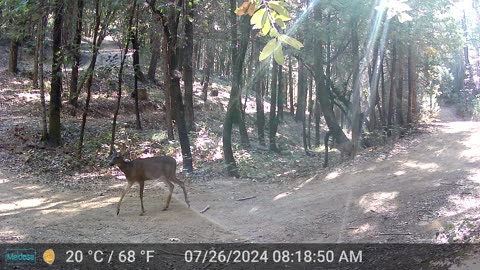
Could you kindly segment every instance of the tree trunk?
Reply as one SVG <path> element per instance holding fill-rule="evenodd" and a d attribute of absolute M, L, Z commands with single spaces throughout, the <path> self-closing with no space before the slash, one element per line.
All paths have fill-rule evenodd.
<path fill-rule="evenodd" d="M 93 41 L 92 48 L 92 55 L 90 63 L 88 69 L 87 67 L 86 79 L 87 95 L 83 112 L 82 116 L 82 120 L 79 139 L 78 153 L 78 157 L 82 159 L 82 153 L 84 137 L 85 129 L 88 113 L 91 96 L 91 89 L 93 82 L 93 78 L 96 62 L 98 56 L 99 50 L 104 39 L 107 34 L 108 25 L 111 21 L 115 14 L 115 10 L 107 12 L 104 22 L 102 25 L 102 29 L 100 32 L 101 19 L 100 0 L 95 0 L 95 21 Z"/>
<path fill-rule="evenodd" d="M 77 92 L 79 71 L 80 61 L 81 54 L 80 53 L 81 46 L 82 28 L 83 10 L 84 6 L 84 0 L 77 0 L 77 22 L 76 26 L 75 33 L 73 48 L 73 60 L 71 77 L 70 86 L 69 103 L 74 107 L 73 111 L 73 115 L 75 115 L 78 104 L 78 97 Z"/>
<path fill-rule="evenodd" d="M 283 93 L 284 87 L 284 86 L 283 66 L 279 65 L 278 68 L 278 74 L 277 76 L 278 80 L 277 97 L 278 117 L 277 115 L 278 121 L 282 121 L 283 119 L 284 96 L 284 91 Z"/>
<path fill-rule="evenodd" d="M 398 73 L 397 80 L 396 101 L 396 120 L 397 124 L 401 127 L 404 125 L 403 112 L 403 78 L 404 74 L 403 69 L 403 60 L 404 54 L 403 49 L 403 45 L 399 45 L 398 56 L 397 55 L 398 63 Z"/>
<path fill-rule="evenodd" d="M 48 144 L 55 147 L 61 145 L 61 130 L 60 115 L 61 103 L 62 81 L 62 71 L 61 67 L 62 63 L 62 55 L 61 46 L 62 30 L 63 0 L 56 0 L 55 3 L 54 19 L 52 45 L 52 74 L 50 96 L 49 123 L 49 131 Z"/>
<path fill-rule="evenodd" d="M 358 18 L 355 17 L 352 21 L 351 33 L 352 39 L 352 49 L 353 75 L 352 79 L 353 83 L 352 90 L 352 118 L 352 144 L 353 146 L 352 151 L 352 155 L 355 156 L 358 150 L 359 146 L 362 129 L 363 121 L 363 115 L 361 112 L 361 108 L 360 101 L 361 103 L 360 91 L 360 62 L 359 49 L 358 26 Z"/>
<path fill-rule="evenodd" d="M 155 81 L 155 77 L 158 64 L 158 61 L 161 55 L 161 44 L 162 40 L 161 35 L 160 33 L 156 31 L 158 27 L 152 26 L 152 42 L 150 47 L 151 55 L 149 66 L 148 70 L 147 77 L 150 81 Z"/>
<path fill-rule="evenodd" d="M 142 130 L 140 113 L 139 106 L 138 81 L 140 80 L 140 66 L 139 47 L 140 49 L 138 38 L 139 11 L 139 7 L 137 6 L 135 7 L 136 17 L 136 23 L 135 31 L 132 29 L 130 29 L 130 34 L 133 50 L 133 57 L 134 79 L 134 95 L 135 105 L 136 125 L 137 130 Z M 135 5 L 137 2 L 134 0 Z"/>
<path fill-rule="evenodd" d="M 41 40 L 38 44 L 39 48 L 38 49 L 38 75 L 42 111 L 42 134 L 41 141 L 47 141 L 48 137 L 47 116 L 47 111 L 45 97 L 44 73 L 44 66 L 43 62 L 44 56 L 44 52 L 43 41 L 45 37 L 45 33 L 44 33 L 48 17 L 48 12 L 44 12 L 43 8 L 45 7 L 45 0 L 40 0 L 40 2 L 42 21 L 39 25 L 39 29 L 38 30 L 41 35 L 37 36 Z"/>
<path fill-rule="evenodd" d="M 8 67 L 8 71 L 15 74 L 17 73 L 18 59 L 18 52 L 20 44 L 20 42 L 18 38 L 14 37 L 15 38 L 11 38 L 10 45 L 9 63 Z"/>
<path fill-rule="evenodd" d="M 392 47 L 391 75 L 391 81 L 389 97 L 387 123 L 388 127 L 387 128 L 387 135 L 389 138 L 392 134 L 393 125 L 394 107 L 395 98 L 394 100 L 395 93 L 396 73 L 396 67 L 397 63 L 396 56 L 396 43 L 394 40 L 392 43 L 393 49 Z"/>
<path fill-rule="evenodd" d="M 129 43 L 130 39 L 126 39 L 120 64 L 118 76 L 118 87 L 117 102 L 114 113 L 112 124 L 112 128 L 110 148 L 110 155 L 113 153 L 116 133 L 116 127 L 117 117 L 119 112 L 122 94 L 123 75 L 123 71 L 126 58 L 128 51 Z M 129 17 L 128 26 L 128 32 L 130 32 L 132 28 L 133 22 L 134 13 L 135 9 L 135 5 L 132 5 L 132 9 L 131 14 Z"/>
<path fill-rule="evenodd" d="M 167 135 L 169 140 L 174 140 L 173 119 L 173 107 L 174 103 L 172 101 L 170 73 L 168 72 L 170 63 L 169 65 L 168 43 L 167 38 L 164 37 L 162 41 L 162 49 L 164 69 L 165 94 L 165 112 L 166 114 L 165 119 L 166 123 Z"/>
<path fill-rule="evenodd" d="M 34 88 L 38 88 L 39 86 L 39 81 L 38 83 L 39 77 L 39 57 L 41 44 L 43 41 L 43 33 L 40 31 L 43 31 L 43 15 L 41 15 L 37 23 L 36 40 L 36 44 L 34 58 L 33 83 L 32 81 L 32 83 Z M 43 2 L 39 0 L 39 4 L 38 8 L 41 13 L 43 9 Z"/>
<path fill-rule="evenodd" d="M 156 0 L 147 1 L 154 14 L 156 15 L 160 22 L 164 32 L 164 43 L 165 55 L 164 59 L 166 70 L 166 84 L 168 87 L 171 100 L 174 101 L 174 105 L 176 117 L 176 123 L 183 159 L 183 169 L 189 172 L 193 171 L 193 162 L 185 119 L 184 106 L 180 86 L 181 72 L 177 69 L 180 67 L 178 49 L 178 30 L 180 14 L 179 11 L 183 5 L 183 1 L 169 0 L 168 5 L 167 14 L 155 7 Z"/>
<path fill-rule="evenodd" d="M 295 116 L 294 99 L 293 81 L 292 68 L 292 59 L 290 56 L 289 60 L 288 71 L 289 90 L 290 111 L 291 116 L 293 117 Z"/>
<path fill-rule="evenodd" d="M 265 87 L 264 76 L 258 76 L 257 80 L 256 81 L 256 92 L 255 90 L 256 96 L 256 117 L 257 131 L 259 143 L 260 145 L 265 146 L 265 130 L 264 132 L 265 123 L 264 102 L 264 98 L 263 94 L 265 90 Z M 256 66 L 258 67 L 258 59 L 257 62 Z"/>
<path fill-rule="evenodd" d="M 248 147 L 249 145 L 248 135 L 246 131 L 245 123 L 241 111 L 241 88 L 243 66 L 248 45 L 251 27 L 250 26 L 250 18 L 243 16 L 240 20 L 240 39 L 237 35 L 237 24 L 236 15 L 234 11 L 236 8 L 236 0 L 230 0 L 230 6 L 231 40 L 232 44 L 231 48 L 238 48 L 234 50 L 231 50 L 233 74 L 232 81 L 232 86 L 224 124 L 222 140 L 225 160 L 227 167 L 228 176 L 240 177 L 238 170 L 233 154 L 231 139 L 232 130 L 234 120 L 239 127 L 242 145 Z"/>
<path fill-rule="evenodd" d="M 408 91 L 409 89 L 408 96 L 408 106 L 407 123 L 410 124 L 414 121 L 414 119 L 416 112 L 416 66 L 414 54 L 414 49 L 412 44 L 411 43 L 408 47 Z"/>
<path fill-rule="evenodd" d="M 300 60 L 299 59 L 298 66 L 298 79 L 297 88 L 298 86 L 297 93 L 297 109 L 295 117 L 296 122 L 297 121 L 302 121 L 305 117 L 306 105 L 307 101 L 307 97 L 305 69 L 302 61 Z"/>
<path fill-rule="evenodd" d="M 193 73 L 193 40 L 194 36 L 193 23 L 192 21 L 195 15 L 194 10 L 195 12 L 194 0 L 190 0 L 185 4 L 186 8 L 187 17 L 185 19 L 185 45 L 183 49 L 183 54 L 184 58 L 183 65 L 183 76 L 185 92 L 185 113 L 186 127 L 188 131 L 194 131 L 194 119 L 193 96 L 193 80 L 194 82 Z"/>
<path fill-rule="evenodd" d="M 313 81 L 314 79 L 310 76 L 311 77 L 307 77 L 307 89 L 306 89 L 308 96 L 308 113 L 309 113 L 307 125 L 307 143 L 308 149 L 312 149 L 311 140 L 311 127 L 313 112 L 314 107 L 313 94 Z"/>
<path fill-rule="evenodd" d="M 270 97 L 271 102 L 270 106 L 269 123 L 269 149 L 272 151 L 278 151 L 276 144 L 276 135 L 278 123 L 276 112 L 277 106 L 277 97 L 278 75 L 279 67 L 275 60 L 273 60 L 272 74 L 271 89 L 271 99 Z"/>

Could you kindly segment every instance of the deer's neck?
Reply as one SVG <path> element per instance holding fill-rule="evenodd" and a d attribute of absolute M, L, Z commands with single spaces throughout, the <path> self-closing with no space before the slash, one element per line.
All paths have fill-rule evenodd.
<path fill-rule="evenodd" d="M 117 164 L 118 168 L 126 175 L 130 172 L 131 164 L 132 166 L 131 162 L 125 161 L 126 160 L 121 160 L 121 162 Z"/>

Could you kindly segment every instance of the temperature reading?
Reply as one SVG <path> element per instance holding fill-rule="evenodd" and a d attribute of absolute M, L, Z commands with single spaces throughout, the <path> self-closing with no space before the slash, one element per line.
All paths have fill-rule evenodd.
<path fill-rule="evenodd" d="M 118 256 L 119 262 L 123 263 L 127 262 L 131 263 L 135 262 L 135 251 L 131 250 L 127 251 L 123 250 L 121 251 L 120 251 Z"/>
<path fill-rule="evenodd" d="M 83 254 L 81 250 L 71 251 L 73 250 L 68 250 L 67 249 L 66 254 L 68 257 L 66 261 L 68 263 L 82 263 L 83 259 Z"/>
<path fill-rule="evenodd" d="M 151 258 L 155 257 L 152 255 L 156 252 L 153 250 L 142 250 L 141 253 L 142 257 L 144 255 L 146 255 L 146 262 L 149 263 Z"/>

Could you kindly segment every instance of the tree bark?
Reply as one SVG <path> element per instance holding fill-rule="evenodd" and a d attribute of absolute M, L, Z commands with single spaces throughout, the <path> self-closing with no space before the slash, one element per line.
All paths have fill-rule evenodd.
<path fill-rule="evenodd" d="M 18 66 L 18 52 L 20 44 L 20 42 L 18 38 L 14 37 L 12 37 L 10 43 L 10 49 L 9 60 L 8 71 L 14 74 L 18 73 L 17 72 Z"/>
<path fill-rule="evenodd" d="M 77 92 L 79 73 L 80 59 L 81 55 L 80 52 L 82 32 L 82 22 L 83 16 L 84 0 L 77 0 L 77 20 L 73 48 L 73 60 L 71 78 L 70 84 L 69 103 L 74 106 L 73 115 L 75 115 L 78 104 L 78 97 Z"/>
<path fill-rule="evenodd" d="M 414 120 L 416 113 L 416 66 L 414 54 L 414 48 L 412 44 L 411 43 L 408 47 L 408 91 L 409 89 L 408 96 L 408 104 L 407 123 L 411 125 Z"/>
<path fill-rule="evenodd" d="M 126 39 L 125 46 L 124 44 L 123 52 L 120 64 L 118 76 L 118 85 L 117 102 L 114 113 L 112 124 L 112 129 L 110 147 L 110 155 L 113 153 L 116 133 L 116 127 L 117 119 L 120 107 L 122 94 L 123 75 L 123 71 L 126 58 L 128 51 L 129 43 L 130 39 Z M 132 9 L 131 14 L 129 17 L 128 26 L 128 32 L 129 34 L 132 28 L 135 8 L 135 5 L 132 5 Z"/>
<path fill-rule="evenodd" d="M 62 54 L 61 47 L 62 39 L 63 0 L 56 0 L 55 3 L 52 45 L 52 74 L 50 96 L 49 123 L 49 129 L 48 144 L 55 147 L 61 145 L 61 130 L 60 115 L 61 103 L 62 81 L 62 71 L 61 67 L 62 63 Z"/>
<path fill-rule="evenodd" d="M 289 90 L 290 112 L 290 113 L 293 118 L 295 116 L 294 99 L 293 79 L 292 70 L 292 57 L 289 58 L 288 71 Z"/>
<path fill-rule="evenodd" d="M 47 112 L 45 97 L 44 72 L 44 65 L 43 61 L 44 57 L 44 52 L 43 41 L 45 37 L 45 29 L 48 17 L 48 12 L 44 12 L 45 0 L 40 0 L 40 2 L 42 21 L 39 25 L 39 29 L 38 30 L 41 35 L 37 36 L 41 40 L 38 44 L 38 78 L 39 82 L 41 104 L 42 110 L 42 134 L 41 141 L 48 141 Z"/>
<path fill-rule="evenodd" d="M 185 31 L 185 45 L 183 49 L 183 54 L 184 58 L 183 65 L 183 77 L 185 92 L 185 113 L 186 127 L 188 131 L 194 131 L 194 119 L 193 96 L 193 80 L 194 82 L 193 73 L 193 48 L 194 28 L 192 20 L 193 20 L 195 14 L 194 11 L 195 11 L 194 0 L 188 0 L 185 5 L 186 6 Z"/>
<path fill-rule="evenodd" d="M 327 88 L 323 82 L 322 86 L 322 80 L 324 83 L 323 62 L 323 56 L 317 49 L 315 55 L 314 53 L 315 68 L 316 92 L 319 97 L 320 105 L 326 123 L 334 139 L 337 144 L 337 148 L 342 152 L 340 153 L 350 156 L 353 151 L 353 145 L 347 137 L 338 123 L 335 116 L 333 109 L 333 105 L 330 98 L 330 94 Z M 321 14 L 322 10 L 318 2 L 315 6 L 315 19 L 319 22 L 321 19 Z"/>
<path fill-rule="evenodd" d="M 396 67 L 397 63 L 396 56 L 396 43 L 394 40 L 392 43 L 392 48 L 391 75 L 391 80 L 389 98 L 388 106 L 387 125 L 387 135 L 389 138 L 392 134 L 393 125 L 394 107 L 394 103 L 396 76 Z"/>
<path fill-rule="evenodd" d="M 149 0 L 147 2 L 155 15 L 158 17 L 164 32 L 164 43 L 165 55 L 164 59 L 166 70 L 166 85 L 168 85 L 169 93 L 172 101 L 174 101 L 174 105 L 176 116 L 176 123 L 183 159 L 183 169 L 189 172 L 193 171 L 193 162 L 187 128 L 186 129 L 184 106 L 180 86 L 181 72 L 177 69 L 179 68 L 178 39 L 178 30 L 180 14 L 178 11 L 183 5 L 183 1 L 168 0 L 168 4 L 169 8 L 167 9 L 168 13 L 164 13 L 164 11 L 156 8 L 155 6 L 156 0 Z"/>
<path fill-rule="evenodd" d="M 161 43 L 162 41 L 161 34 L 156 31 L 157 29 L 158 28 L 153 26 L 151 32 L 152 30 L 151 36 L 152 34 L 152 42 L 150 48 L 151 54 L 147 77 L 150 81 L 155 81 L 155 77 L 158 64 L 158 61 L 161 55 Z"/>
<path fill-rule="evenodd" d="M 404 59 L 403 45 L 399 44 L 398 57 L 397 55 L 398 63 L 398 74 L 397 79 L 396 100 L 396 120 L 397 124 L 401 127 L 404 125 L 403 112 L 403 78 L 404 74 L 403 69 L 403 57 Z"/>
<path fill-rule="evenodd" d="M 82 155 L 84 136 L 88 113 L 91 96 L 91 90 L 93 82 L 93 78 L 96 62 L 98 56 L 99 50 L 103 41 L 107 34 L 108 26 L 115 14 L 115 10 L 108 11 L 105 17 L 104 24 L 101 23 L 100 0 L 95 0 L 95 21 L 93 41 L 92 48 L 92 55 L 90 63 L 88 69 L 87 67 L 86 79 L 87 95 L 83 112 L 82 116 L 82 120 L 79 139 L 78 152 L 78 156 L 81 160 Z M 100 29 L 100 25 L 101 26 L 101 32 Z"/>
<path fill-rule="evenodd" d="M 278 124 L 277 116 L 276 112 L 277 106 L 277 96 L 278 76 L 279 66 L 274 59 L 273 62 L 271 88 L 271 99 L 270 97 L 271 102 L 270 106 L 269 123 L 269 149 L 272 151 L 278 151 L 276 143 L 276 136 Z"/>
<path fill-rule="evenodd" d="M 135 8 L 136 24 L 135 31 L 132 29 L 130 29 L 130 36 L 132 44 L 133 50 L 133 57 L 134 79 L 134 95 L 135 107 L 136 123 L 136 127 L 139 131 L 142 129 L 140 112 L 139 107 L 138 83 L 140 79 L 140 60 L 139 51 L 140 47 L 138 37 L 139 12 L 139 8 L 136 4 L 136 0 L 134 0 Z"/>
<path fill-rule="evenodd" d="M 241 111 L 241 89 L 243 66 L 248 45 L 251 27 L 250 26 L 250 20 L 247 16 L 243 16 L 240 20 L 240 39 L 237 35 L 237 19 L 234 11 L 236 8 L 236 0 L 230 0 L 230 5 L 231 43 L 231 48 L 237 48 L 231 50 L 232 66 L 233 75 L 232 80 L 232 87 L 224 123 L 223 134 L 222 138 L 224 155 L 227 168 L 227 172 L 229 176 L 238 177 L 240 176 L 238 170 L 233 154 L 231 138 L 233 125 L 234 121 L 239 127 L 242 145 L 249 148 L 249 142 L 244 120 Z"/>

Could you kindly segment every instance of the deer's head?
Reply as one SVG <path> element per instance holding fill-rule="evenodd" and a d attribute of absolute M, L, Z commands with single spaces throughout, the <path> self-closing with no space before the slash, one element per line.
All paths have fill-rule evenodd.
<path fill-rule="evenodd" d="M 120 163 L 124 161 L 123 156 L 123 155 L 125 152 L 125 145 L 122 145 L 122 147 L 119 154 L 116 150 L 115 147 L 113 148 L 112 157 L 109 163 L 110 166 L 113 166 Z"/>

